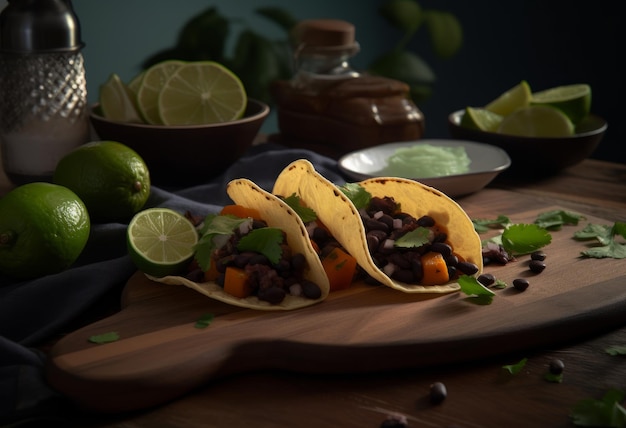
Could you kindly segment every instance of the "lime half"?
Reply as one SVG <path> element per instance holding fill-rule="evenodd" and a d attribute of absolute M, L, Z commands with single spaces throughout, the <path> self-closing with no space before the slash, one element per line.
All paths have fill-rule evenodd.
<path fill-rule="evenodd" d="M 158 277 L 181 273 L 194 256 L 194 247 L 198 240 L 198 234 L 194 226 L 187 218 L 175 211 L 164 208 L 149 208 L 136 214 L 129 223 L 127 230 L 127 241 L 129 255 L 139 270 L 147 274 Z"/>
<path fill-rule="evenodd" d="M 504 134 L 529 137 L 566 137 L 574 134 L 574 126 L 567 116 L 559 110 L 555 108 L 547 106 L 529 106 L 517 110 L 504 118 L 498 129 L 498 132 Z"/>
<path fill-rule="evenodd" d="M 101 111 L 106 118 L 114 121 L 142 123 L 143 121 L 137 110 L 135 103 L 135 97 L 117 74 L 113 73 L 105 83 L 100 86 L 99 98 Z"/>
<path fill-rule="evenodd" d="M 567 115 L 572 122 L 576 125 L 589 115 L 591 104 L 591 87 L 587 84 L 574 84 L 570 85 L 560 86 L 537 92 L 532 94 L 531 105 L 549 105 L 557 108 Z"/>
<path fill-rule="evenodd" d="M 525 81 L 521 81 L 519 84 L 508 90 L 486 105 L 485 109 L 502 116 L 506 116 L 518 109 L 529 105 L 531 98 L 531 90 L 529 84 Z"/>
<path fill-rule="evenodd" d="M 133 87 L 138 86 L 137 93 L 137 103 L 139 110 L 145 121 L 150 124 L 163 124 L 159 114 L 158 99 L 162 88 L 170 77 L 184 62 L 176 60 L 168 60 L 154 65 L 145 71 L 139 82 L 133 84 Z"/>
<path fill-rule="evenodd" d="M 236 120 L 242 117 L 247 104 L 246 91 L 240 79 L 232 72 L 221 64 L 210 61 L 188 63 L 178 68 L 167 81 L 161 91 L 158 101 L 158 106 L 162 123 L 166 125 L 190 125 L 220 123 Z"/>
<path fill-rule="evenodd" d="M 462 117 L 461 122 L 461 126 L 472 129 L 490 132 L 496 132 L 503 119 L 503 116 L 483 108 L 466 107 L 465 112 Z"/>

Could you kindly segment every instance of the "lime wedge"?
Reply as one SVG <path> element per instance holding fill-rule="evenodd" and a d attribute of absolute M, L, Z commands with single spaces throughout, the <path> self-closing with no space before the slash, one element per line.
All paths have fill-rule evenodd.
<path fill-rule="evenodd" d="M 139 212 L 131 220 L 127 229 L 127 241 L 129 255 L 139 270 L 147 274 L 158 277 L 181 273 L 194 256 L 194 247 L 198 240 L 198 234 L 194 226 L 187 218 L 173 210 L 162 208 L 150 208 Z"/>
<path fill-rule="evenodd" d="M 518 109 L 529 105 L 531 98 L 531 90 L 529 84 L 523 80 L 517 85 L 508 90 L 492 101 L 485 106 L 486 109 L 494 113 L 496 113 L 502 116 L 506 116 Z"/>
<path fill-rule="evenodd" d="M 591 103 L 591 87 L 587 84 L 573 84 L 571 85 L 560 86 L 537 92 L 532 94 L 531 105 L 549 105 L 557 108 L 567 115 L 574 125 L 580 123 L 583 119 L 589 115 Z"/>
<path fill-rule="evenodd" d="M 485 109 L 481 108 L 466 107 L 465 112 L 462 117 L 460 125 L 467 128 L 490 132 L 496 132 L 503 119 L 503 116 Z"/>
<path fill-rule="evenodd" d="M 176 60 L 167 60 L 154 65 L 146 70 L 137 90 L 137 103 L 139 111 L 146 122 L 150 124 L 163 124 L 161 120 L 158 108 L 158 100 L 161 90 L 168 78 L 185 62 Z"/>
<path fill-rule="evenodd" d="M 529 137 L 565 137 L 574 134 L 574 126 L 567 116 L 557 109 L 549 106 L 528 106 L 517 110 L 504 118 L 498 129 L 498 133 Z"/>
<path fill-rule="evenodd" d="M 127 87 L 117 74 L 113 73 L 105 83 L 100 86 L 99 97 L 101 111 L 105 117 L 113 121 L 142 123 L 143 121 L 136 108 L 134 98 L 130 93 Z"/>
<path fill-rule="evenodd" d="M 162 88 L 158 101 L 159 112 L 163 125 L 186 125 L 220 123 L 236 120 L 242 117 L 247 104 L 247 98 L 245 89 L 239 78 L 232 72 L 221 64 L 211 61 L 189 62 L 175 71 Z"/>

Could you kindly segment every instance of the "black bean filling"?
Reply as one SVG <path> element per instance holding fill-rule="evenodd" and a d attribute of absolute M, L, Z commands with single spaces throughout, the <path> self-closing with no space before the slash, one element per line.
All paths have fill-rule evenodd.
<path fill-rule="evenodd" d="M 263 254 L 249 251 L 243 252 L 237 251 L 237 244 L 243 235 L 238 229 L 230 238 L 228 242 L 215 253 L 212 263 L 216 263 L 216 268 L 219 273 L 216 281 L 220 286 L 224 285 L 225 272 L 227 267 L 231 266 L 244 269 L 249 279 L 248 285 L 254 290 L 252 294 L 257 296 L 261 300 L 274 304 L 280 304 L 288 294 L 311 299 L 317 299 L 321 297 L 322 293 L 319 285 L 305 279 L 303 275 L 306 267 L 306 257 L 301 253 L 293 253 L 285 241 L 282 245 L 282 254 L 280 260 L 276 263 L 272 263 Z M 252 229 L 268 226 L 265 222 L 254 220 Z"/>
<path fill-rule="evenodd" d="M 372 197 L 370 203 L 367 208 L 360 211 L 361 218 L 365 227 L 367 243 L 371 255 L 377 267 L 395 280 L 409 284 L 419 284 L 423 277 L 423 272 L 421 256 L 430 251 L 440 253 L 446 262 L 450 279 L 453 280 L 462 274 L 473 275 L 478 272 L 478 266 L 469 262 L 461 261 L 447 242 L 448 237 L 445 228 L 440 227 L 432 217 L 427 215 L 417 218 L 401 211 L 399 206 L 392 197 Z M 395 246 L 395 242 L 404 235 L 420 227 L 428 230 L 428 242 L 418 247 L 407 248 Z"/>

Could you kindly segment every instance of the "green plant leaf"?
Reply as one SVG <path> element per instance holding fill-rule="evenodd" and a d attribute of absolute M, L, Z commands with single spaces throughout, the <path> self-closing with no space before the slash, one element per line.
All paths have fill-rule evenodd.
<path fill-rule="evenodd" d="M 549 244 L 552 238 L 549 232 L 535 224 L 512 224 L 503 231 L 501 239 L 504 248 L 510 255 L 519 255 L 528 254 L 541 248 Z"/>
<path fill-rule="evenodd" d="M 229 34 L 230 28 L 229 21 L 219 13 L 215 7 L 212 7 L 191 18 L 183 27 L 178 37 L 177 48 L 184 52 L 204 53 L 207 59 L 212 59 L 216 61 L 223 61 L 225 44 Z"/>
<path fill-rule="evenodd" d="M 434 72 L 426 62 L 419 56 L 411 52 L 403 50 L 394 50 L 384 54 L 377 59 L 370 65 L 369 70 L 372 74 L 376 74 L 402 81 L 410 85 L 415 84 L 428 84 L 432 83 L 436 80 Z"/>
<path fill-rule="evenodd" d="M 232 66 L 232 71 L 240 78 L 246 89 L 248 96 L 254 98 L 270 103 L 272 99 L 270 91 L 270 83 L 276 80 L 289 77 L 291 73 L 284 61 L 276 52 L 273 42 L 262 36 L 250 30 L 244 30 L 238 37 L 234 51 Z"/>
<path fill-rule="evenodd" d="M 424 14 L 426 25 L 429 31 L 435 54 L 441 58 L 447 59 L 455 55 L 461 47 L 463 42 L 463 30 L 456 16 L 450 13 L 442 11 L 428 10 Z"/>
<path fill-rule="evenodd" d="M 379 14 L 388 21 L 391 25 L 407 34 L 413 34 L 422 24 L 424 19 L 421 6 L 415 0 L 389 0 L 379 8 Z"/>
<path fill-rule="evenodd" d="M 285 10 L 281 8 L 271 7 L 267 7 L 263 8 L 259 8 L 255 12 L 276 24 L 281 28 L 287 32 L 290 32 L 292 28 L 296 25 L 297 19 L 291 14 Z"/>
<path fill-rule="evenodd" d="M 503 369 L 514 375 L 518 374 L 525 366 L 528 360 L 528 358 L 523 358 L 518 362 L 514 364 L 501 366 Z"/>

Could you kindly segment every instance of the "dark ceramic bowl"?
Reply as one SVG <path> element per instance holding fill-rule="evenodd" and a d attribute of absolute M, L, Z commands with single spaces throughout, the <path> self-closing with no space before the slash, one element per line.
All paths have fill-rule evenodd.
<path fill-rule="evenodd" d="M 579 163 L 590 156 L 601 141 L 607 129 L 607 122 L 602 118 L 592 114 L 576 127 L 576 133 L 572 136 L 560 138 L 526 137 L 508 135 L 466 128 L 460 125 L 465 110 L 459 110 L 450 114 L 448 118 L 448 128 L 452 138 L 485 143 L 500 147 L 506 151 L 511 159 L 511 166 L 507 172 L 507 175 L 534 177 L 542 177 L 551 175 L 561 170 Z"/>
<path fill-rule="evenodd" d="M 250 98 L 243 118 L 235 121 L 217 124 L 182 126 L 162 126 L 111 121 L 98 114 L 98 104 L 92 107 L 90 117 L 95 132 L 100 140 L 111 140 L 120 142 L 134 149 L 145 161 L 150 172 L 152 184 L 161 187 L 184 187 L 201 184 L 220 174 L 241 157 L 253 143 L 270 110 L 268 105 Z"/>

